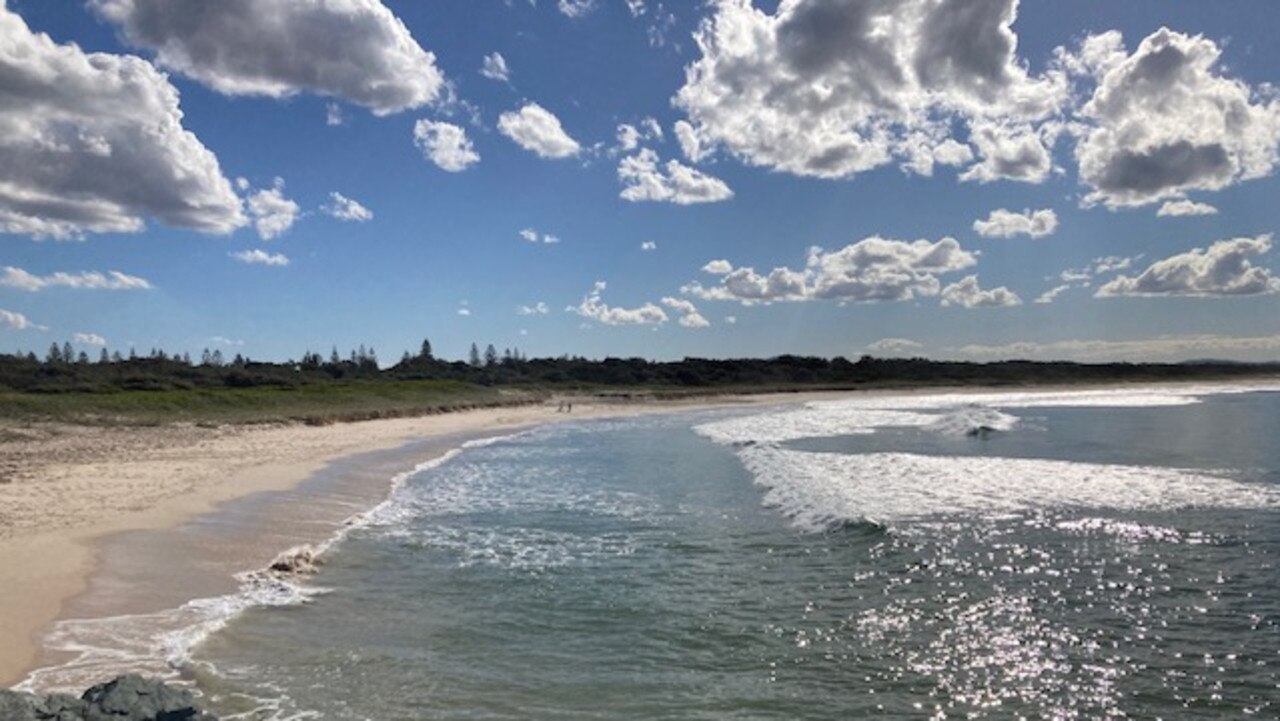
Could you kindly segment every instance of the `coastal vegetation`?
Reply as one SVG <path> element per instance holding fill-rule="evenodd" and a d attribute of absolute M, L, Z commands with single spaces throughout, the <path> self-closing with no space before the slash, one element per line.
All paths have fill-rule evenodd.
<path fill-rule="evenodd" d="M 519 351 L 474 346 L 467 361 L 437 358 L 426 340 L 416 353 L 405 353 L 395 365 L 380 365 L 374 350 L 362 347 L 343 355 L 334 348 L 327 357 L 309 350 L 298 360 L 267 362 L 205 350 L 197 358 L 155 350 L 146 354 L 101 352 L 96 359 L 55 343 L 42 359 L 33 353 L 0 355 L 0 418 L 22 421 L 39 420 L 147 424 L 170 422 L 244 423 L 286 421 L 321 423 L 435 413 L 461 409 L 537 402 L 554 395 L 590 395 L 615 398 L 643 397 L 674 398 L 709 394 L 933 386 L 1062 384 L 1217 379 L 1280 374 L 1280 364 L 1247 364 L 1209 361 L 1176 364 L 1082 363 L 1017 361 L 985 363 L 937 361 L 920 358 L 827 358 L 787 355 L 764 359 L 687 359 L 657 362 L 641 358 L 528 357 Z"/>

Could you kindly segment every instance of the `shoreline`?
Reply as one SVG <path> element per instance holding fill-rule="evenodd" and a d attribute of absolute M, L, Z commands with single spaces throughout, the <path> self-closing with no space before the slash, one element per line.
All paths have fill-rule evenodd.
<path fill-rule="evenodd" d="M 468 440 L 518 432 L 550 423 L 728 408 L 779 406 L 854 396 L 1082 391 L 1145 387 L 1175 388 L 1249 384 L 1262 378 L 1218 383 L 1199 382 L 930 387 L 707 396 L 674 400 L 612 400 L 575 398 L 571 416 L 556 412 L 557 398 L 541 404 L 318 426 L 295 424 L 274 426 L 118 428 L 64 427 L 66 435 L 23 442 L 26 459 L 5 457 L 6 466 L 20 469 L 16 482 L 0 485 L 0 688 L 20 682 L 33 671 L 65 658 L 44 648 L 45 635 L 61 620 L 150 613 L 239 588 L 236 574 L 261 570 L 291 548 L 323 544 L 342 531 L 345 521 L 380 504 L 391 493 L 393 477 L 460 447 Z M 239 515 L 241 543 L 218 548 L 179 581 L 157 574 L 139 576 L 138 568 L 154 564 L 153 553 L 173 546 L 161 567 L 173 569 L 199 553 L 192 525 L 221 515 Z M 292 514 L 302 503 L 313 512 L 301 521 Z M 114 592 L 103 592 L 104 577 L 114 575 Z M 273 501 L 290 513 L 270 513 Z"/>
<path fill-rule="evenodd" d="M 46 633 L 84 601 L 103 565 L 103 548 L 130 534 L 166 531 L 217 512 L 229 503 L 295 490 L 345 459 L 381 453 L 397 456 L 379 477 L 363 479 L 364 511 L 387 498 L 393 476 L 460 446 L 465 440 L 519 431 L 550 423 L 710 409 L 799 403 L 848 395 L 839 391 L 738 396 L 717 396 L 668 401 L 605 401 L 573 398 L 573 414 L 558 414 L 554 400 L 542 404 L 316 426 L 300 424 L 209 428 L 194 426 L 131 428 L 54 427 L 48 437 L 20 440 L 24 457 L 4 459 L 17 479 L 0 486 L 0 605 L 0 689 L 19 683 L 51 657 L 42 644 Z M 294 544 L 247 551 L 241 546 L 221 566 L 243 572 L 263 568 L 291 547 L 325 542 L 354 514 L 349 506 L 345 515 L 311 522 Z M 168 589 L 134 592 L 182 602 L 203 596 Z M 131 604 L 127 598 L 111 611 L 150 612 L 154 603 Z M 410 446 L 447 438 L 459 440 L 415 455 Z M 220 581 L 235 587 L 234 576 L 226 573 Z"/>

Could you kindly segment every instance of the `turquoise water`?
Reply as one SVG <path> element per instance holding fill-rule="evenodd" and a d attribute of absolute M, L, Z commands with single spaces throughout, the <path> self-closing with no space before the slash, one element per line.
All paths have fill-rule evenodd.
<path fill-rule="evenodd" d="M 216 710 L 252 718 L 409 719 L 815 719 L 899 716 L 905 718 L 1275 718 L 1280 681 L 1280 392 L 1203 395 L 1162 392 L 880 399 L 553 426 L 480 445 L 410 477 L 370 519 L 331 550 L 308 603 L 249 609 L 195 648 L 193 668 Z"/>

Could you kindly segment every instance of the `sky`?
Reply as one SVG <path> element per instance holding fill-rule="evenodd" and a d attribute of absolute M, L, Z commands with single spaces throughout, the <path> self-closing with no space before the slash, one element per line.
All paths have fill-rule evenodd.
<path fill-rule="evenodd" d="M 391 363 L 429 337 L 439 356 L 461 359 L 473 341 L 536 356 L 763 357 L 784 354 L 1105 360 L 1280 359 L 1280 254 L 1272 235 L 1280 225 L 1280 47 L 1273 39 L 1280 6 L 1266 2 L 931 0 L 663 0 L 0 0 L 0 352 L 36 351 L 66 340 L 96 356 L 100 348 L 201 352 L 204 347 L 273 361 L 364 344 Z"/>

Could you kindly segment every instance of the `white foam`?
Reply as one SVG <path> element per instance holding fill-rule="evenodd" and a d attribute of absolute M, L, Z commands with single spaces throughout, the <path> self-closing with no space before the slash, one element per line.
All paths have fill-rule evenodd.
<path fill-rule="evenodd" d="M 299 583 L 281 575 L 258 569 L 236 575 L 241 588 L 229 595 L 191 600 L 178 608 L 153 613 L 89 619 L 68 619 L 57 622 L 43 641 L 48 650 L 70 654 L 73 659 L 65 663 L 35 670 L 18 686 L 22 689 L 41 692 L 62 691 L 76 693 L 105 677 L 132 672 L 173 679 L 191 662 L 191 654 L 198 645 L 249 608 L 303 604 L 328 590 Z M 413 476 L 454 459 L 462 449 L 454 449 L 391 478 L 389 497 L 371 510 L 353 515 L 325 542 L 295 547 L 281 554 L 280 558 L 304 555 L 317 560 L 355 530 L 378 522 L 385 514 L 394 512 L 404 485 Z"/>
<path fill-rule="evenodd" d="M 70 619 L 57 622 L 43 641 L 47 650 L 71 654 L 72 661 L 32 672 L 18 688 L 26 690 L 78 692 L 105 677 L 131 672 L 172 679 L 190 662 L 192 649 L 245 610 L 256 607 L 297 605 L 326 592 L 323 588 L 302 586 L 269 573 L 257 571 L 238 575 L 241 587 L 236 593 L 190 601 L 178 608 L 152 613 L 89 619 Z"/>
<path fill-rule="evenodd" d="M 940 422 L 942 414 L 972 407 L 986 407 L 997 411 L 1042 407 L 1076 407 L 1117 408 L 1178 406 L 1198 403 L 1205 396 L 1263 391 L 1280 391 L 1280 383 L 1257 382 L 1226 385 L 1128 386 L 1109 389 L 1051 391 L 1008 391 L 965 393 L 931 393 L 856 395 L 840 400 L 811 402 L 797 408 L 735 417 L 696 426 L 697 432 L 721 444 L 777 443 L 804 438 L 874 433 L 876 429 L 888 427 L 927 427 Z"/>
<path fill-rule="evenodd" d="M 982 457 L 944 457 L 899 453 L 840 454 L 794 451 L 767 445 L 747 447 L 739 453 L 758 484 L 766 488 L 765 504 L 777 508 L 802 529 L 814 531 L 845 523 L 865 521 L 890 526 L 946 516 L 986 518 L 1056 508 L 1075 508 L 1137 510 L 1171 510 L 1190 507 L 1241 508 L 1280 508 L 1280 492 L 1271 487 L 1237 481 L 1223 476 L 1166 468 L 1083 463 L 1053 460 Z"/>
<path fill-rule="evenodd" d="M 977 404 L 968 404 L 944 413 L 926 427 L 930 430 L 946 435 L 959 436 L 968 436 L 990 431 L 1011 431 L 1019 420 L 1016 416 L 1001 412 L 989 407 Z"/>

